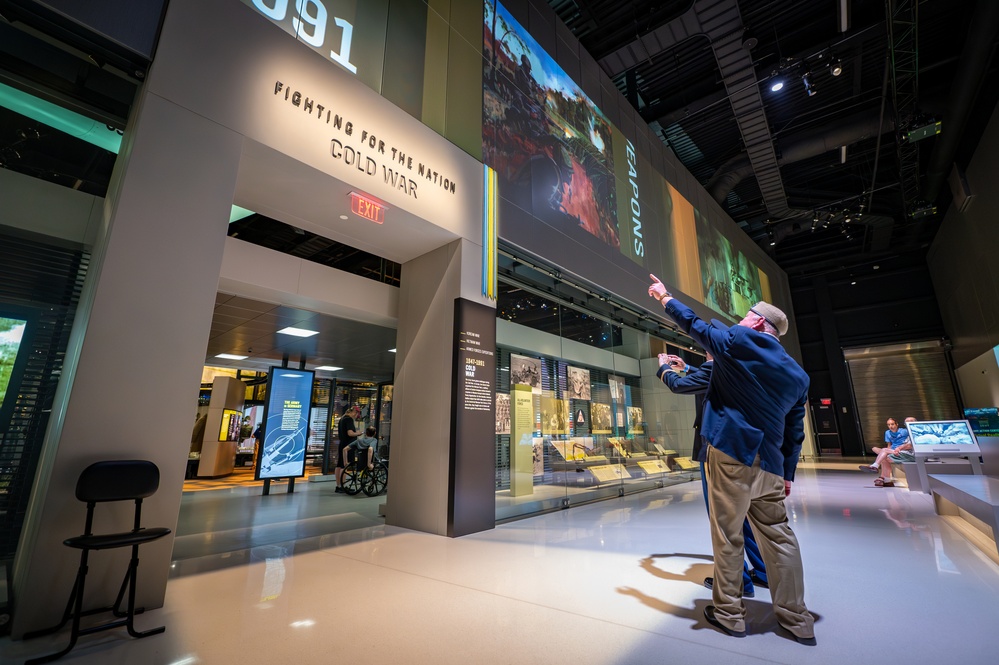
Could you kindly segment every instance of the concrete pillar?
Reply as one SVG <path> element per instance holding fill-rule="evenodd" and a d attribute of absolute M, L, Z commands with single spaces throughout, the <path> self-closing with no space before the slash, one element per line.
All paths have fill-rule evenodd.
<path fill-rule="evenodd" d="M 403 264 L 399 304 L 391 460 L 385 523 L 441 535 L 447 535 L 452 373 L 454 302 L 457 297 L 495 306 L 481 295 L 481 247 L 467 240 L 456 241 Z M 495 433 L 491 425 L 482 435 L 483 445 L 493 446 Z"/>
<path fill-rule="evenodd" d="M 62 545 L 63 539 L 82 533 L 86 508 L 73 495 L 78 475 L 91 462 L 110 459 L 148 459 L 161 469 L 160 490 L 143 504 L 143 523 L 174 528 L 177 522 L 192 421 L 208 337 L 242 143 L 239 135 L 145 91 L 136 103 L 108 195 L 91 266 L 79 308 L 14 566 L 15 636 L 58 622 L 73 583 L 79 553 Z M 172 536 L 141 547 L 137 604 L 153 609 L 163 604 L 173 542 Z M 100 552 L 91 557 L 85 607 L 113 599 L 127 562 L 127 552 Z M 95 531 L 129 529 L 132 506 L 117 505 L 111 510 L 97 510 L 116 519 L 98 519 Z"/>

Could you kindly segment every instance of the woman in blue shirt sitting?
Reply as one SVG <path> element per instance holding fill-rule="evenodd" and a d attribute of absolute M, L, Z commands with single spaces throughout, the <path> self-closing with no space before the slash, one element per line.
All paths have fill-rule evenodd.
<path fill-rule="evenodd" d="M 874 462 L 869 465 L 860 465 L 860 469 L 879 473 L 879 477 L 875 481 L 875 486 L 888 487 L 893 487 L 891 463 L 888 459 L 888 455 L 911 449 L 912 444 L 908 441 L 909 437 L 907 429 L 899 427 L 897 421 L 893 418 L 888 418 L 887 423 L 888 429 L 886 430 L 884 440 L 887 445 L 883 447 L 874 447 L 873 451 L 877 456 Z"/>

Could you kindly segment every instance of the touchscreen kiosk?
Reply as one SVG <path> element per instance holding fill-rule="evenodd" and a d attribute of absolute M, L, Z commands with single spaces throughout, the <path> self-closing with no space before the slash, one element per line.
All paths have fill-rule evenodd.
<path fill-rule="evenodd" d="M 979 455 L 979 445 L 968 420 L 939 420 L 910 422 L 906 424 L 913 446 L 921 489 L 925 493 L 929 493 L 929 485 L 926 464 L 926 459 L 949 457 L 966 457 L 970 464 L 972 473 L 979 475 L 982 473 Z"/>
<path fill-rule="evenodd" d="M 979 447 L 974 433 L 968 420 L 942 420 L 938 421 L 920 421 L 906 423 L 915 453 L 933 456 L 940 453 L 979 453 Z"/>

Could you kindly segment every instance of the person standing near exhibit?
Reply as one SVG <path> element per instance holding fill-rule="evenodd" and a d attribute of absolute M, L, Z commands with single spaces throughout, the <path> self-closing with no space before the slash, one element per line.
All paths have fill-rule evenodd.
<path fill-rule="evenodd" d="M 695 433 L 691 456 L 700 465 L 702 489 L 707 510 L 710 515 L 705 467 L 707 447 L 702 445 L 703 440 L 700 432 L 702 420 L 704 397 L 708 387 L 713 366 L 713 357 L 708 352 L 706 361 L 698 367 L 691 366 L 678 356 L 667 354 L 658 354 L 660 367 L 657 373 L 658 378 L 675 394 L 694 394 L 696 412 L 693 427 Z M 743 523 L 743 530 L 745 553 L 749 563 L 743 562 L 743 597 L 750 598 L 755 597 L 755 586 L 769 589 L 765 565 L 748 518 Z M 703 585 L 711 590 L 713 586 L 713 577 L 706 577 Z M 685 371 L 686 375 L 681 377 L 679 371 Z"/>
<path fill-rule="evenodd" d="M 345 493 L 342 483 L 343 472 L 346 464 L 345 454 L 346 448 L 355 441 L 362 432 L 354 421 L 360 417 L 360 408 L 355 405 L 347 407 L 338 422 L 338 436 L 337 461 L 335 471 L 336 493 Z"/>
<path fill-rule="evenodd" d="M 727 328 L 701 319 L 690 308 L 676 300 L 654 274 L 647 293 L 659 302 L 680 328 L 714 356 L 714 365 L 705 399 L 701 432 L 707 445 L 706 467 L 714 564 L 713 604 L 704 607 L 706 621 L 733 637 L 746 636 L 746 608 L 740 594 L 744 551 L 743 523 L 748 516 L 756 533 L 767 569 L 774 611 L 779 625 L 801 644 L 815 645 L 814 618 L 805 607 L 803 569 L 798 541 L 788 522 L 784 495 L 793 478 L 804 436 L 804 415 L 809 381 L 805 372 L 782 347 L 778 337 L 787 332 L 787 317 L 780 309 L 764 301 L 755 304 L 738 324 Z"/>
<path fill-rule="evenodd" d="M 264 437 L 264 425 L 261 421 L 257 426 L 252 435 L 255 441 L 254 446 L 254 466 L 257 467 L 263 447 Z"/>

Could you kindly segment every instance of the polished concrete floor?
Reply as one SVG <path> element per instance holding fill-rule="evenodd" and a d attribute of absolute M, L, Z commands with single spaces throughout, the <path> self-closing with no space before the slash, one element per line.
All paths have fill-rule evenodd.
<path fill-rule="evenodd" d="M 999 567 L 934 514 L 930 497 L 904 488 L 875 488 L 872 477 L 847 463 L 838 466 L 802 464 L 789 503 L 790 518 L 801 543 L 806 575 L 806 602 L 816 617 L 817 647 L 801 646 L 777 633 L 765 589 L 747 601 L 749 637 L 730 638 L 708 625 L 701 614 L 711 595 L 700 583 L 711 572 L 709 535 L 699 482 L 695 481 L 508 523 L 484 533 L 452 539 L 387 527 L 368 509 L 382 500 L 296 492 L 281 504 L 268 502 L 266 519 L 255 496 L 233 496 L 217 527 L 232 533 L 262 529 L 260 536 L 240 535 L 218 552 L 196 542 L 212 540 L 192 521 L 181 526 L 178 550 L 188 547 L 187 557 L 176 561 L 164 608 L 139 618 L 139 627 L 166 624 L 166 634 L 132 641 L 115 631 L 85 638 L 61 663 L 174 665 L 307 663 L 566 664 L 829 663 L 996 663 L 999 646 L 996 600 L 999 596 Z M 326 534 L 310 502 L 322 499 L 355 507 L 357 527 Z M 50 650 L 60 639 L 0 643 L 0 661 L 7 663 Z"/>

